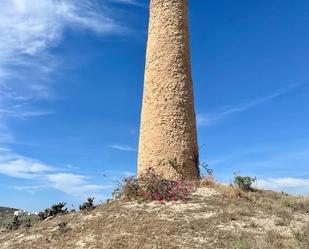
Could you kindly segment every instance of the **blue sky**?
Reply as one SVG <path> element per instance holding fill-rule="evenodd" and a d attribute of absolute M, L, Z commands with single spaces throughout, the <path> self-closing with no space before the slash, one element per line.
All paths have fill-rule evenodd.
<path fill-rule="evenodd" d="M 148 0 L 116 0 L 30 0 L 4 0 L 0 9 L 0 206 L 10 206 L 33 210 L 40 210 L 58 201 L 65 201 L 76 206 L 88 195 L 96 196 L 98 201 L 108 197 L 114 185 L 113 181 L 135 173 L 140 111 L 141 105 L 148 16 Z M 201 161 L 209 163 L 219 181 L 230 182 L 234 172 L 258 177 L 258 186 L 300 194 L 309 194 L 309 100 L 309 31 L 309 2 L 305 0 L 274 0 L 270 1 L 254 0 L 190 0 L 190 20 L 193 74 Z"/>

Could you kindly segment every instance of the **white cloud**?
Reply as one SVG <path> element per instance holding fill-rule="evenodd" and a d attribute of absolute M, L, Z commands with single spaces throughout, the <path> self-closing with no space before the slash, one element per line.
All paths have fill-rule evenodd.
<path fill-rule="evenodd" d="M 67 30 L 84 30 L 103 35 L 127 32 L 126 28 L 118 24 L 114 17 L 116 9 L 107 8 L 107 1 L 92 0 L 2 0 L 0 10 L 0 145 L 12 141 L 12 135 L 9 129 L 9 119 L 15 118 L 22 119 L 49 114 L 51 112 L 39 110 L 31 107 L 32 100 L 43 99 L 47 99 L 54 95 L 52 81 L 52 74 L 61 67 L 61 60 L 53 55 L 50 49 L 58 46 L 61 42 Z"/>
<path fill-rule="evenodd" d="M 25 192 L 29 193 L 33 195 L 35 195 L 36 192 L 41 190 L 49 186 L 47 185 L 43 185 L 42 183 L 42 185 L 26 186 L 13 186 L 12 188 L 16 190 Z"/>
<path fill-rule="evenodd" d="M 113 12 L 99 1 L 89 0 L 81 0 L 77 1 L 71 0 L 4 0 L 1 3 L 0 16 L 0 91 L 8 90 L 9 94 L 1 94 L 0 97 L 21 98 L 45 97 L 49 95 L 50 91 L 49 87 L 43 79 L 52 71 L 57 63 L 53 57 L 47 50 L 58 45 L 67 29 L 86 29 L 101 34 L 106 34 L 123 32 L 124 30 L 109 14 Z M 30 79 L 26 77 L 29 73 L 24 70 L 33 70 L 37 74 Z M 17 83 L 6 82 L 13 78 Z"/>
<path fill-rule="evenodd" d="M 14 177 L 26 179 L 37 179 L 41 178 L 44 173 L 48 172 L 53 170 L 53 168 L 47 165 L 41 163 L 35 160 L 29 159 L 16 154 L 5 148 L 2 148 L 2 150 L 0 150 L 0 174 L 3 174 L 12 177 Z"/>
<path fill-rule="evenodd" d="M 309 179 L 297 178 L 288 177 L 284 178 L 271 178 L 258 180 L 257 184 L 259 188 L 265 189 L 269 189 L 279 191 L 284 191 L 292 194 L 305 195 L 309 195 Z"/>
<path fill-rule="evenodd" d="M 133 147 L 131 146 L 116 144 L 112 144 L 114 145 L 110 145 L 107 147 L 115 150 L 116 150 L 128 152 L 133 152 L 137 150 Z"/>
<path fill-rule="evenodd" d="M 222 154 L 212 158 L 212 160 L 208 157 L 209 166 L 214 169 L 216 176 L 224 182 L 228 182 L 231 181 L 232 173 L 240 171 L 241 175 L 257 176 L 258 187 L 265 189 L 269 189 L 279 191 L 283 191 L 294 194 L 309 195 L 309 172 L 308 168 L 309 162 L 309 150 L 308 146 L 301 146 L 299 141 L 294 144 L 290 142 L 288 147 L 278 146 L 273 147 L 269 145 L 239 149 L 226 154 Z"/>
<path fill-rule="evenodd" d="M 12 143 L 14 140 L 14 136 L 10 131 L 6 125 L 1 119 L 0 117 L 0 146 L 1 144 Z"/>
<path fill-rule="evenodd" d="M 302 85 L 303 84 L 297 83 L 299 84 L 293 84 L 281 89 L 280 89 L 273 93 L 269 95 L 264 96 L 242 104 L 232 106 L 224 107 L 222 111 L 219 111 L 215 113 L 203 114 L 198 114 L 197 117 L 197 122 L 198 126 L 211 126 L 216 124 L 222 121 L 232 115 L 246 111 L 259 105 L 267 102 L 281 96 L 290 92 L 298 87 Z"/>
<path fill-rule="evenodd" d="M 116 182 L 123 179 L 124 178 L 131 177 L 136 175 L 136 173 L 129 171 L 121 171 L 113 170 L 109 170 L 107 171 L 103 171 L 101 175 L 106 178 L 111 182 Z"/>
<path fill-rule="evenodd" d="M 10 119 L 13 119 L 24 120 L 29 118 L 52 114 L 54 112 L 48 111 L 44 111 L 35 109 L 31 107 L 27 104 L 22 102 L 18 104 L 8 103 L 1 103 L 1 100 L 0 103 L 0 145 L 7 144 L 16 143 L 16 139 L 15 139 L 14 135 L 10 129 L 8 124 Z"/>
<path fill-rule="evenodd" d="M 93 0 L 2 0 L 0 10 L 0 146 L 17 141 L 9 126 L 9 119 L 22 119 L 50 114 L 53 112 L 39 110 L 32 107 L 32 100 L 47 99 L 53 95 L 51 77 L 55 70 L 60 68 L 62 62 L 51 53 L 50 49 L 58 46 L 62 41 L 67 30 L 86 30 L 100 35 L 115 34 L 127 32 L 126 28 L 118 24 L 114 17 L 114 11 L 105 6 L 107 1 Z M 89 184 L 89 179 L 82 175 L 64 172 L 53 166 L 45 164 L 36 160 L 19 155 L 5 148 L 0 149 L 0 174 L 15 178 L 26 179 L 37 184 L 33 186 L 17 186 L 15 188 L 36 190 L 42 187 L 53 188 L 71 195 L 77 196 L 102 190 L 102 186 Z M 126 3 L 134 4 L 135 2 L 126 1 Z"/>
<path fill-rule="evenodd" d="M 0 164 L 0 173 L 3 174 L 13 177 L 21 178 L 26 179 L 34 179 L 42 177 L 44 173 L 52 170 L 50 167 L 39 162 L 25 158 L 19 157 L 21 158 L 12 159 L 12 160 L 1 163 Z"/>
<path fill-rule="evenodd" d="M 26 106 L 26 108 L 22 105 L 14 105 L 9 108 L 0 108 L 0 115 L 3 117 L 10 118 L 25 119 L 25 118 L 41 116 L 52 114 L 54 112 L 49 111 L 33 110 L 35 109 L 27 108 Z"/>
<path fill-rule="evenodd" d="M 136 6 L 144 8 L 147 8 L 148 6 L 148 4 L 146 3 L 140 3 L 143 1 L 139 0 L 111 0 L 111 1 L 116 3 L 127 4 Z"/>
<path fill-rule="evenodd" d="M 135 4 L 138 2 L 134 0 L 112 0 L 113 2 L 127 4 Z"/>
<path fill-rule="evenodd" d="M 97 185 L 89 183 L 89 179 L 85 176 L 68 172 L 63 172 L 57 167 L 45 164 L 33 159 L 21 156 L 12 152 L 6 148 L 0 148 L 0 174 L 15 178 L 23 179 L 27 180 L 31 183 L 36 183 L 31 186 L 14 186 L 15 189 L 34 193 L 39 190 L 47 188 L 57 190 L 65 193 L 71 196 L 84 198 L 88 196 L 97 196 L 102 190 L 113 187 L 109 185 Z"/>
<path fill-rule="evenodd" d="M 98 185 L 90 184 L 86 181 L 86 177 L 85 176 L 69 173 L 55 173 L 57 174 L 53 174 L 47 175 L 47 178 L 53 188 L 66 193 L 69 195 L 79 197 L 86 197 L 94 194 L 101 190 L 112 188 L 113 186 L 108 185 L 102 186 L 104 185 Z"/>

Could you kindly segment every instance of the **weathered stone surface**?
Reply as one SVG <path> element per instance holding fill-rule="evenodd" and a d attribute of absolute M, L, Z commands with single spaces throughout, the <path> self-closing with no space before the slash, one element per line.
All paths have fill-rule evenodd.
<path fill-rule="evenodd" d="M 167 178 L 183 177 L 191 179 L 197 178 L 199 175 L 197 164 L 198 158 L 198 151 L 196 127 L 190 57 L 189 33 L 188 28 L 188 4 L 187 0 L 151 0 L 150 5 L 150 18 L 145 73 L 143 102 L 141 120 L 138 162 L 138 172 L 140 173 L 149 167 L 153 167 L 158 173 L 162 174 Z"/>

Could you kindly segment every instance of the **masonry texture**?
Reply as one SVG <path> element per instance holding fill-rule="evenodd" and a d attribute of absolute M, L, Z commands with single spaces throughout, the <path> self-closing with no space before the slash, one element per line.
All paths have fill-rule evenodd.
<path fill-rule="evenodd" d="M 149 167 L 153 167 L 157 173 L 161 174 L 166 178 L 170 179 L 178 177 L 183 177 L 189 179 L 195 179 L 199 177 L 198 163 L 198 151 L 196 125 L 196 120 L 194 108 L 194 104 L 190 57 L 189 33 L 188 28 L 188 0 L 150 0 L 150 18 L 145 73 L 143 102 L 141 118 L 141 123 L 138 160 L 138 172 L 139 174 Z"/>

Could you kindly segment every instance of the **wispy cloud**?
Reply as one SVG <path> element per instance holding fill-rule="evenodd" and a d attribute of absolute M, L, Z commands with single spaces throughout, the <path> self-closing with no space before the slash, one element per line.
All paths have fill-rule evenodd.
<path fill-rule="evenodd" d="M 285 178 L 271 178 L 258 180 L 257 186 L 260 188 L 265 189 L 269 189 L 279 191 L 284 191 L 292 194 L 305 195 L 309 195 L 309 179 L 307 178 L 297 178 L 287 177 Z"/>
<path fill-rule="evenodd" d="M 27 180 L 35 185 L 27 186 L 14 186 L 15 189 L 21 190 L 33 193 L 36 191 L 41 190 L 46 188 L 53 189 L 63 192 L 71 196 L 84 198 L 91 195 L 95 196 L 105 189 L 113 187 L 110 185 L 98 185 L 89 183 L 89 178 L 86 176 L 69 172 L 62 171 L 59 167 L 48 165 L 36 160 L 19 155 L 5 148 L 0 148 L 0 174 L 5 175 L 9 177 Z"/>
<path fill-rule="evenodd" d="M 12 90 L 5 97 L 17 98 L 22 97 L 22 98 L 45 97 L 50 94 L 46 82 L 41 83 L 46 76 L 52 72 L 57 63 L 47 49 L 56 47 L 61 41 L 64 34 L 67 29 L 86 29 L 101 34 L 119 33 L 124 30 L 110 15 L 111 11 L 105 5 L 99 4 L 99 1 L 92 1 L 82 0 L 78 1 L 68 0 L 32 0 L 30 5 L 27 0 L 3 0 L 1 4 L 0 15 L 0 66 L 1 70 L 0 75 L 0 84 L 1 90 Z M 36 74 L 31 80 L 27 79 L 27 69 L 35 70 Z M 12 78 L 18 82 L 18 88 L 11 82 L 6 82 Z M 18 74 L 15 73 L 18 69 Z"/>
<path fill-rule="evenodd" d="M 92 0 L 30 0 L 2 0 L 0 11 L 0 147 L 0 174 L 10 177 L 25 180 L 31 186 L 15 186 L 15 189 L 34 192 L 43 188 L 55 189 L 70 195 L 84 197 L 88 195 L 98 195 L 102 190 L 112 186 L 91 184 L 92 179 L 84 175 L 68 172 L 73 170 L 63 169 L 53 165 L 49 165 L 38 160 L 20 155 L 8 149 L 7 144 L 18 141 L 10 127 L 10 119 L 26 119 L 54 113 L 35 107 L 34 101 L 49 99 L 55 95 L 52 76 L 62 65 L 61 59 L 51 53 L 51 49 L 60 45 L 65 35 L 67 30 L 82 30 L 95 33 L 100 36 L 114 34 L 123 34 L 128 32 L 127 28 L 119 23 L 114 17 L 116 9 L 110 9 L 107 5 L 108 1 Z M 117 1 L 122 3 L 139 5 L 137 1 Z M 122 149 L 131 150 L 127 147 Z"/>
<path fill-rule="evenodd" d="M 113 145 L 108 145 L 108 149 L 109 148 L 116 150 L 128 152 L 135 152 L 136 150 L 137 149 L 131 146 L 125 145 L 115 144 L 111 144 Z"/>
<path fill-rule="evenodd" d="M 134 176 L 136 175 L 136 173 L 129 171 L 122 171 L 112 170 L 109 170 L 102 172 L 102 176 L 105 177 L 111 181 L 114 182 L 121 180 L 124 178 Z"/>
<path fill-rule="evenodd" d="M 39 179 L 47 172 L 53 170 L 49 166 L 33 160 L 21 157 L 17 158 L 12 158 L 11 160 L 7 160 L 4 162 L 0 163 L 0 173 L 12 177 L 27 179 Z"/>
<path fill-rule="evenodd" d="M 109 0 L 116 3 L 126 4 L 133 5 L 140 7 L 146 8 L 147 6 L 147 4 L 143 3 L 141 3 L 141 0 Z"/>
<path fill-rule="evenodd" d="M 51 187 L 58 190 L 66 193 L 69 195 L 79 197 L 86 197 L 90 195 L 94 195 L 98 193 L 100 191 L 105 189 L 109 189 L 113 187 L 112 185 L 101 185 L 89 184 L 87 181 L 87 177 L 80 175 L 69 173 L 54 173 L 56 174 L 51 174 L 47 175 L 47 179 L 50 183 Z"/>
<path fill-rule="evenodd" d="M 24 107 L 23 105 L 14 105 L 9 108 L 0 108 L 0 115 L 3 117 L 10 118 L 25 119 L 31 117 L 35 117 L 40 116 L 49 115 L 53 113 L 52 111 L 47 111 L 37 110 L 30 108 L 29 109 Z"/>
<path fill-rule="evenodd" d="M 264 96 L 261 97 L 248 102 L 232 106 L 229 106 L 222 108 L 223 110 L 214 113 L 204 114 L 198 114 L 197 117 L 197 122 L 198 126 L 211 126 L 216 124 L 235 114 L 247 111 L 250 109 L 274 99 L 275 99 L 283 95 L 288 93 L 301 86 L 303 84 L 297 83 L 299 84 L 292 84 L 285 87 L 274 92 L 274 93 Z"/>
<path fill-rule="evenodd" d="M 0 145 L 3 144 L 12 143 L 15 139 L 14 140 L 14 135 L 12 133 L 6 125 L 1 119 L 0 117 Z"/>
<path fill-rule="evenodd" d="M 91 0 L 32 0 L 30 4 L 28 0 L 1 0 L 0 17 L 0 126 L 5 126 L 8 133 L 9 131 L 8 119 L 16 118 L 20 119 L 49 114 L 51 112 L 31 107 L 32 100 L 45 100 L 55 95 L 52 82 L 52 76 L 61 66 L 61 60 L 51 53 L 51 49 L 60 45 L 67 30 L 86 30 L 100 35 L 119 34 L 127 32 L 127 28 L 117 22 L 114 17 L 116 9 L 110 9 L 107 5 L 107 1 Z M 0 145 L 10 140 L 5 133 L 3 128 L 0 127 Z"/>
<path fill-rule="evenodd" d="M 309 172 L 308 168 L 309 162 L 309 147 L 303 147 L 295 148 L 295 144 L 290 143 L 288 148 L 278 147 L 271 147 L 269 146 L 245 149 L 236 151 L 232 153 L 224 155 L 219 155 L 208 164 L 215 170 L 215 175 L 224 182 L 232 181 L 231 178 L 233 172 L 240 171 L 240 174 L 245 175 L 257 176 L 257 187 L 259 188 L 278 191 L 284 191 L 288 193 L 300 195 L 309 195 Z M 217 170 L 222 172 L 221 173 L 216 174 Z M 213 165 L 212 162 L 216 162 Z"/>
<path fill-rule="evenodd" d="M 49 172 L 55 171 L 56 169 L 54 167 L 47 165 L 35 160 L 19 155 L 4 147 L 0 148 L 0 173 L 11 177 L 27 179 L 39 179 Z"/>
<path fill-rule="evenodd" d="M 0 102 L 0 145 L 10 144 L 12 143 L 16 143 L 16 139 L 8 124 L 11 119 L 20 120 L 25 120 L 29 118 L 37 117 L 51 114 L 54 112 L 42 110 L 38 110 L 31 107 L 27 107 L 21 103 L 22 104 L 7 106 L 3 105 L 2 107 Z"/>

